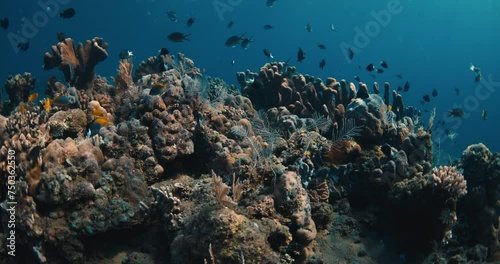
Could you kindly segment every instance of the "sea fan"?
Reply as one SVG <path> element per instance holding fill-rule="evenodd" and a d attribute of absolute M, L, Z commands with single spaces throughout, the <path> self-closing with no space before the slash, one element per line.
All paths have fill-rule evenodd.
<path fill-rule="evenodd" d="M 338 149 L 339 144 L 343 141 L 346 140 L 353 140 L 355 136 L 356 137 L 359 136 L 363 129 L 363 126 L 356 126 L 356 123 L 354 119 L 346 118 L 344 118 L 342 123 L 343 123 L 342 127 L 338 129 L 337 130 L 333 129 L 332 134 L 332 147 L 336 149 Z"/>

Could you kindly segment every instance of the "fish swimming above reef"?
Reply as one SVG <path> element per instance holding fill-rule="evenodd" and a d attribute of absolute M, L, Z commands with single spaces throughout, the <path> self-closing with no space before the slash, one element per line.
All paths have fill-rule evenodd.
<path fill-rule="evenodd" d="M 180 32 L 173 32 L 167 36 L 168 40 L 172 41 L 173 42 L 183 42 L 184 40 L 188 41 L 190 40 L 186 38 L 192 34 L 184 34 Z"/>
<path fill-rule="evenodd" d="M 262 50 L 264 51 L 263 52 L 265 56 L 272 59 L 274 58 L 271 52 L 266 48 Z"/>
<path fill-rule="evenodd" d="M 166 12 L 165 10 L 165 12 L 170 21 L 175 23 L 176 21 L 177 23 L 177 14 L 173 11 L 169 11 L 168 8 Z"/>
<path fill-rule="evenodd" d="M 298 62 L 302 62 L 305 58 L 305 53 L 299 46 L 299 49 L 297 55 L 297 60 Z"/>
<path fill-rule="evenodd" d="M 273 26 L 269 24 L 265 24 L 267 25 L 264 25 L 263 29 L 264 27 L 264 30 L 269 30 L 273 29 Z"/>
<path fill-rule="evenodd" d="M 246 32 L 239 36 L 237 35 L 230 36 L 227 40 L 226 39 L 225 46 L 230 47 L 235 47 L 243 38 L 243 37 L 246 33 Z"/>
<path fill-rule="evenodd" d="M 384 73 L 384 70 L 379 68 L 380 69 L 375 70 L 377 71 L 377 73 L 381 74 L 379 73 Z"/>
<path fill-rule="evenodd" d="M 397 89 L 397 91 L 402 91 L 403 90 L 402 86 L 398 86 Z"/>
<path fill-rule="evenodd" d="M 330 30 L 333 31 L 338 31 L 338 30 L 335 26 L 334 24 L 330 24 Z"/>
<path fill-rule="evenodd" d="M 195 18 L 191 17 L 187 20 L 186 25 L 187 27 L 191 27 L 195 22 Z"/>
<path fill-rule="evenodd" d="M 65 38 L 65 33 L 56 33 L 56 35 L 59 43 L 60 42 L 64 42 L 66 37 Z"/>
<path fill-rule="evenodd" d="M 453 117 L 462 118 L 464 115 L 464 113 L 462 109 L 458 108 L 454 108 L 448 111 L 448 117 Z"/>
<path fill-rule="evenodd" d="M 400 73 L 396 74 L 396 77 L 400 78 L 398 79 L 403 79 L 403 75 Z"/>
<path fill-rule="evenodd" d="M 406 81 L 403 88 L 403 91 L 407 92 L 410 88 L 410 83 L 407 81 Z"/>
<path fill-rule="evenodd" d="M 319 66 L 322 70 L 323 68 L 324 70 L 324 68 L 326 64 L 326 62 L 324 58 L 320 61 Z"/>
<path fill-rule="evenodd" d="M 38 93 L 33 93 L 29 95 L 28 98 L 28 102 L 32 102 L 36 100 L 38 97 Z"/>
<path fill-rule="evenodd" d="M 252 41 L 253 37 L 249 37 L 251 38 L 243 38 L 240 44 L 241 48 L 246 49 L 247 49 L 250 44 L 250 43 L 254 42 Z"/>
<path fill-rule="evenodd" d="M 70 104 L 70 98 L 67 96 L 59 95 L 61 96 L 57 96 L 51 100 L 50 101 L 52 105 L 59 106 L 68 106 L 66 105 Z"/>
<path fill-rule="evenodd" d="M 64 19 L 68 19 L 74 16 L 76 12 L 74 8 L 69 8 L 67 9 L 66 9 L 60 13 L 60 17 Z"/>
<path fill-rule="evenodd" d="M 475 82 L 479 82 L 482 78 L 482 74 L 480 73 L 478 73 L 475 78 Z"/>
<path fill-rule="evenodd" d="M 354 50 L 350 47 L 349 46 L 348 52 L 348 56 L 350 60 L 352 60 L 354 56 Z"/>
<path fill-rule="evenodd" d="M 457 87 L 454 88 L 456 95 L 458 95 L 459 97 L 460 93 L 460 89 Z"/>
<path fill-rule="evenodd" d="M 432 96 L 435 97 L 438 95 L 438 92 L 436 88 L 434 88 L 432 92 Z"/>
<path fill-rule="evenodd" d="M 162 48 L 158 51 L 160 56 L 163 55 L 167 55 L 169 54 L 169 50 L 165 48 Z"/>
<path fill-rule="evenodd" d="M 374 71 L 375 69 L 375 68 L 374 64 L 371 64 L 367 65 L 365 69 L 370 72 Z"/>
<path fill-rule="evenodd" d="M 227 25 L 227 26 L 229 29 L 233 27 L 231 26 L 233 26 L 235 22 L 234 21 L 230 21 Z"/>
<path fill-rule="evenodd" d="M 426 94 L 422 97 L 425 102 L 430 102 L 431 97 L 430 96 L 429 94 Z"/>
<path fill-rule="evenodd" d="M 312 32 L 313 30 L 312 26 L 309 22 L 305 27 L 306 31 L 308 32 Z"/>
<path fill-rule="evenodd" d="M 354 76 L 354 79 L 359 82 L 361 81 L 359 76 Z"/>
<path fill-rule="evenodd" d="M 388 66 L 387 62 L 383 61 L 381 61 L 380 64 L 382 67 L 387 69 L 388 67 Z"/>
<path fill-rule="evenodd" d="M 481 69 L 476 67 L 472 64 L 471 63 L 470 70 L 472 71 L 476 74 L 475 81 L 475 82 L 479 82 L 482 78 L 482 76 Z"/>
<path fill-rule="evenodd" d="M 326 46 L 323 44 L 319 44 L 317 45 L 319 49 L 320 48 L 322 50 L 326 50 Z"/>
<path fill-rule="evenodd" d="M 0 27 L 4 29 L 7 29 L 9 25 L 9 19 L 7 18 L 1 18 L 0 21 Z"/>
<path fill-rule="evenodd" d="M 122 60 L 127 60 L 133 57 L 133 52 L 126 49 L 123 49 L 119 54 L 119 58 Z"/>
<path fill-rule="evenodd" d="M 273 7 L 278 0 L 267 0 L 266 5 L 268 7 Z"/>
<path fill-rule="evenodd" d="M 17 45 L 18 49 L 22 51 L 26 51 L 28 50 L 30 46 L 30 43 L 27 39 L 26 41 L 18 43 Z"/>

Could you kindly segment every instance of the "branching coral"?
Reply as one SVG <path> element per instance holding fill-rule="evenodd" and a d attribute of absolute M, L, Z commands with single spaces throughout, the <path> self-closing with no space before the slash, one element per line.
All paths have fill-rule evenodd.
<path fill-rule="evenodd" d="M 430 178 L 436 188 L 440 190 L 445 192 L 452 197 L 456 197 L 456 198 L 464 196 L 467 194 L 467 182 L 461 172 L 459 172 L 455 166 L 443 166 L 433 169 Z"/>
<path fill-rule="evenodd" d="M 46 51 L 44 58 L 44 69 L 47 70 L 57 67 L 63 72 L 66 82 L 80 89 L 92 89 L 95 76 L 95 71 L 94 69 L 97 64 L 107 58 L 108 54 L 106 50 L 109 45 L 100 38 L 96 37 L 91 40 L 87 40 L 85 44 L 79 43 L 77 47 L 75 47 L 73 40 L 68 38 L 61 42 L 51 48 L 52 54 Z"/>

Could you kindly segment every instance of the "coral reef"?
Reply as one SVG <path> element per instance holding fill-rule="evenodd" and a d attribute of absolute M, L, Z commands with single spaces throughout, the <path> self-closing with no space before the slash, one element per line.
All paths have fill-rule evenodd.
<path fill-rule="evenodd" d="M 141 63 L 132 75 L 132 60 L 121 60 L 113 85 L 95 74 L 93 67 L 107 57 L 107 44 L 98 37 L 76 47 L 70 38 L 60 42 L 45 57 L 45 69 L 60 67 L 69 88 L 54 78 L 49 79 L 42 106 L 26 103 L 34 79 L 28 75 L 9 78 L 10 110 L 0 117 L 0 172 L 2 216 L 6 215 L 7 160 L 10 154 L 16 157 L 17 245 L 23 253 L 19 263 L 284 263 L 374 263 L 378 262 L 439 263 L 444 257 L 452 263 L 497 261 L 500 253 L 498 214 L 500 155 L 491 153 L 482 143 L 465 149 L 460 163 L 442 167 L 432 167 L 432 117 L 426 129 L 418 123 L 419 109 L 404 104 L 403 97 L 384 83 L 383 90 L 374 82 L 371 94 L 368 83 L 354 83 L 329 77 L 325 81 L 297 71 L 283 62 L 267 62 L 256 74 L 248 70 L 236 74 L 241 91 L 217 78 L 203 76 L 192 60 L 180 53 L 174 56 L 165 51 Z M 7 229 L 1 229 L 0 236 L 5 239 Z M 7 256 L 3 246 L 0 255 Z"/>

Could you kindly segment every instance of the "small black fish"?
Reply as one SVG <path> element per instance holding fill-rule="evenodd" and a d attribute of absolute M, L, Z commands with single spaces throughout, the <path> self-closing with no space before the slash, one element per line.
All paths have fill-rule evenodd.
<path fill-rule="evenodd" d="M 233 24 L 234 26 L 234 21 L 231 21 L 227 24 L 227 28 L 230 28 L 228 29 L 232 28 Z"/>
<path fill-rule="evenodd" d="M 312 26 L 309 22 L 305 27 L 306 31 L 308 32 L 312 32 L 313 28 L 312 30 Z"/>
<path fill-rule="evenodd" d="M 190 17 L 187 21 L 186 23 L 187 27 L 191 27 L 195 22 L 195 18 Z"/>
<path fill-rule="evenodd" d="M 426 94 L 422 97 L 425 102 L 430 102 L 431 97 L 430 96 L 429 94 Z"/>
<path fill-rule="evenodd" d="M 9 21 L 8 18 L 4 18 L 0 19 L 0 27 L 4 29 L 7 29 L 9 25 Z"/>
<path fill-rule="evenodd" d="M 126 49 L 123 49 L 119 54 L 119 58 L 122 60 L 126 60 L 132 57 L 133 57 L 133 56 L 132 52 Z"/>
<path fill-rule="evenodd" d="M 253 37 L 249 37 L 251 38 L 243 38 L 240 44 L 241 48 L 246 49 L 247 49 L 250 44 L 250 43 L 254 42 L 252 41 Z"/>
<path fill-rule="evenodd" d="M 348 52 L 348 56 L 350 60 L 352 60 L 354 56 L 354 50 L 350 47 L 349 46 Z"/>
<path fill-rule="evenodd" d="M 358 82 L 360 82 L 361 81 L 359 76 L 354 76 L 354 79 Z"/>
<path fill-rule="evenodd" d="M 460 95 L 460 89 L 457 87 L 455 87 L 455 91 L 458 96 Z"/>
<path fill-rule="evenodd" d="M 161 48 L 159 51 L 159 55 L 161 56 L 162 55 L 168 55 L 169 54 L 169 50 L 165 48 Z"/>
<path fill-rule="evenodd" d="M 398 86 L 397 89 L 397 91 L 402 91 L 403 90 L 402 86 Z"/>
<path fill-rule="evenodd" d="M 237 35 L 230 36 L 227 40 L 226 39 L 225 46 L 233 48 L 234 47 L 239 44 L 243 37 L 246 33 L 246 32 L 239 36 Z"/>
<path fill-rule="evenodd" d="M 388 66 L 387 62 L 383 61 L 380 62 L 380 63 L 383 68 L 388 68 Z"/>
<path fill-rule="evenodd" d="M 27 39 L 25 42 L 21 42 L 17 44 L 18 49 L 22 51 L 26 51 L 28 50 L 30 46 L 30 43 Z"/>
<path fill-rule="evenodd" d="M 184 34 L 180 32 L 173 32 L 167 36 L 168 40 L 172 41 L 173 42 L 183 42 L 184 40 L 188 41 L 190 40 L 186 38 L 192 34 Z"/>
<path fill-rule="evenodd" d="M 272 59 L 274 58 L 271 52 L 266 48 L 262 50 L 264 51 L 263 52 L 265 56 Z"/>
<path fill-rule="evenodd" d="M 56 33 L 56 35 L 59 43 L 60 42 L 64 42 L 65 40 L 65 33 Z"/>
<path fill-rule="evenodd" d="M 60 13 L 60 17 L 66 19 L 68 19 L 74 16 L 76 12 L 74 8 L 70 8 L 66 9 L 62 12 Z"/>
<path fill-rule="evenodd" d="M 264 28 L 265 30 L 269 30 L 273 29 L 273 26 L 269 24 L 266 24 L 265 26 L 264 24 Z"/>
<path fill-rule="evenodd" d="M 432 92 L 432 96 L 435 97 L 438 95 L 438 92 L 436 88 L 434 88 Z"/>
<path fill-rule="evenodd" d="M 377 69 L 377 73 L 382 73 L 385 71 L 382 69 Z"/>
<path fill-rule="evenodd" d="M 403 79 L 403 75 L 400 73 L 396 74 L 396 75 L 399 79 Z"/>
<path fill-rule="evenodd" d="M 371 77 L 374 79 L 376 79 L 376 75 L 375 74 L 371 74 Z"/>
<path fill-rule="evenodd" d="M 480 72 L 476 75 L 475 80 L 476 84 L 477 82 L 481 81 L 482 77 L 482 75 Z"/>
<path fill-rule="evenodd" d="M 322 70 L 323 68 L 324 70 L 324 68 L 326 64 L 326 62 L 324 58 L 320 61 L 319 66 Z"/>
<path fill-rule="evenodd" d="M 376 69 L 375 68 L 374 64 L 370 64 L 366 66 L 366 70 L 370 72 L 371 72 Z"/>
<path fill-rule="evenodd" d="M 407 80 L 404 85 L 403 91 L 407 92 L 410 88 L 410 84 Z"/>
<path fill-rule="evenodd" d="M 326 46 L 323 44 L 319 44 L 317 45 L 319 49 L 320 48 L 322 50 L 326 50 Z"/>
<path fill-rule="evenodd" d="M 486 120 L 487 118 L 487 113 L 485 109 L 483 109 L 482 112 L 482 116 L 483 120 Z"/>
<path fill-rule="evenodd" d="M 273 5 L 278 1 L 276 0 L 267 0 L 266 5 L 266 6 L 271 7 L 275 6 Z"/>
<path fill-rule="evenodd" d="M 305 58 L 305 54 L 303 50 L 299 47 L 298 53 L 297 54 L 297 58 L 298 62 L 302 62 Z"/>

